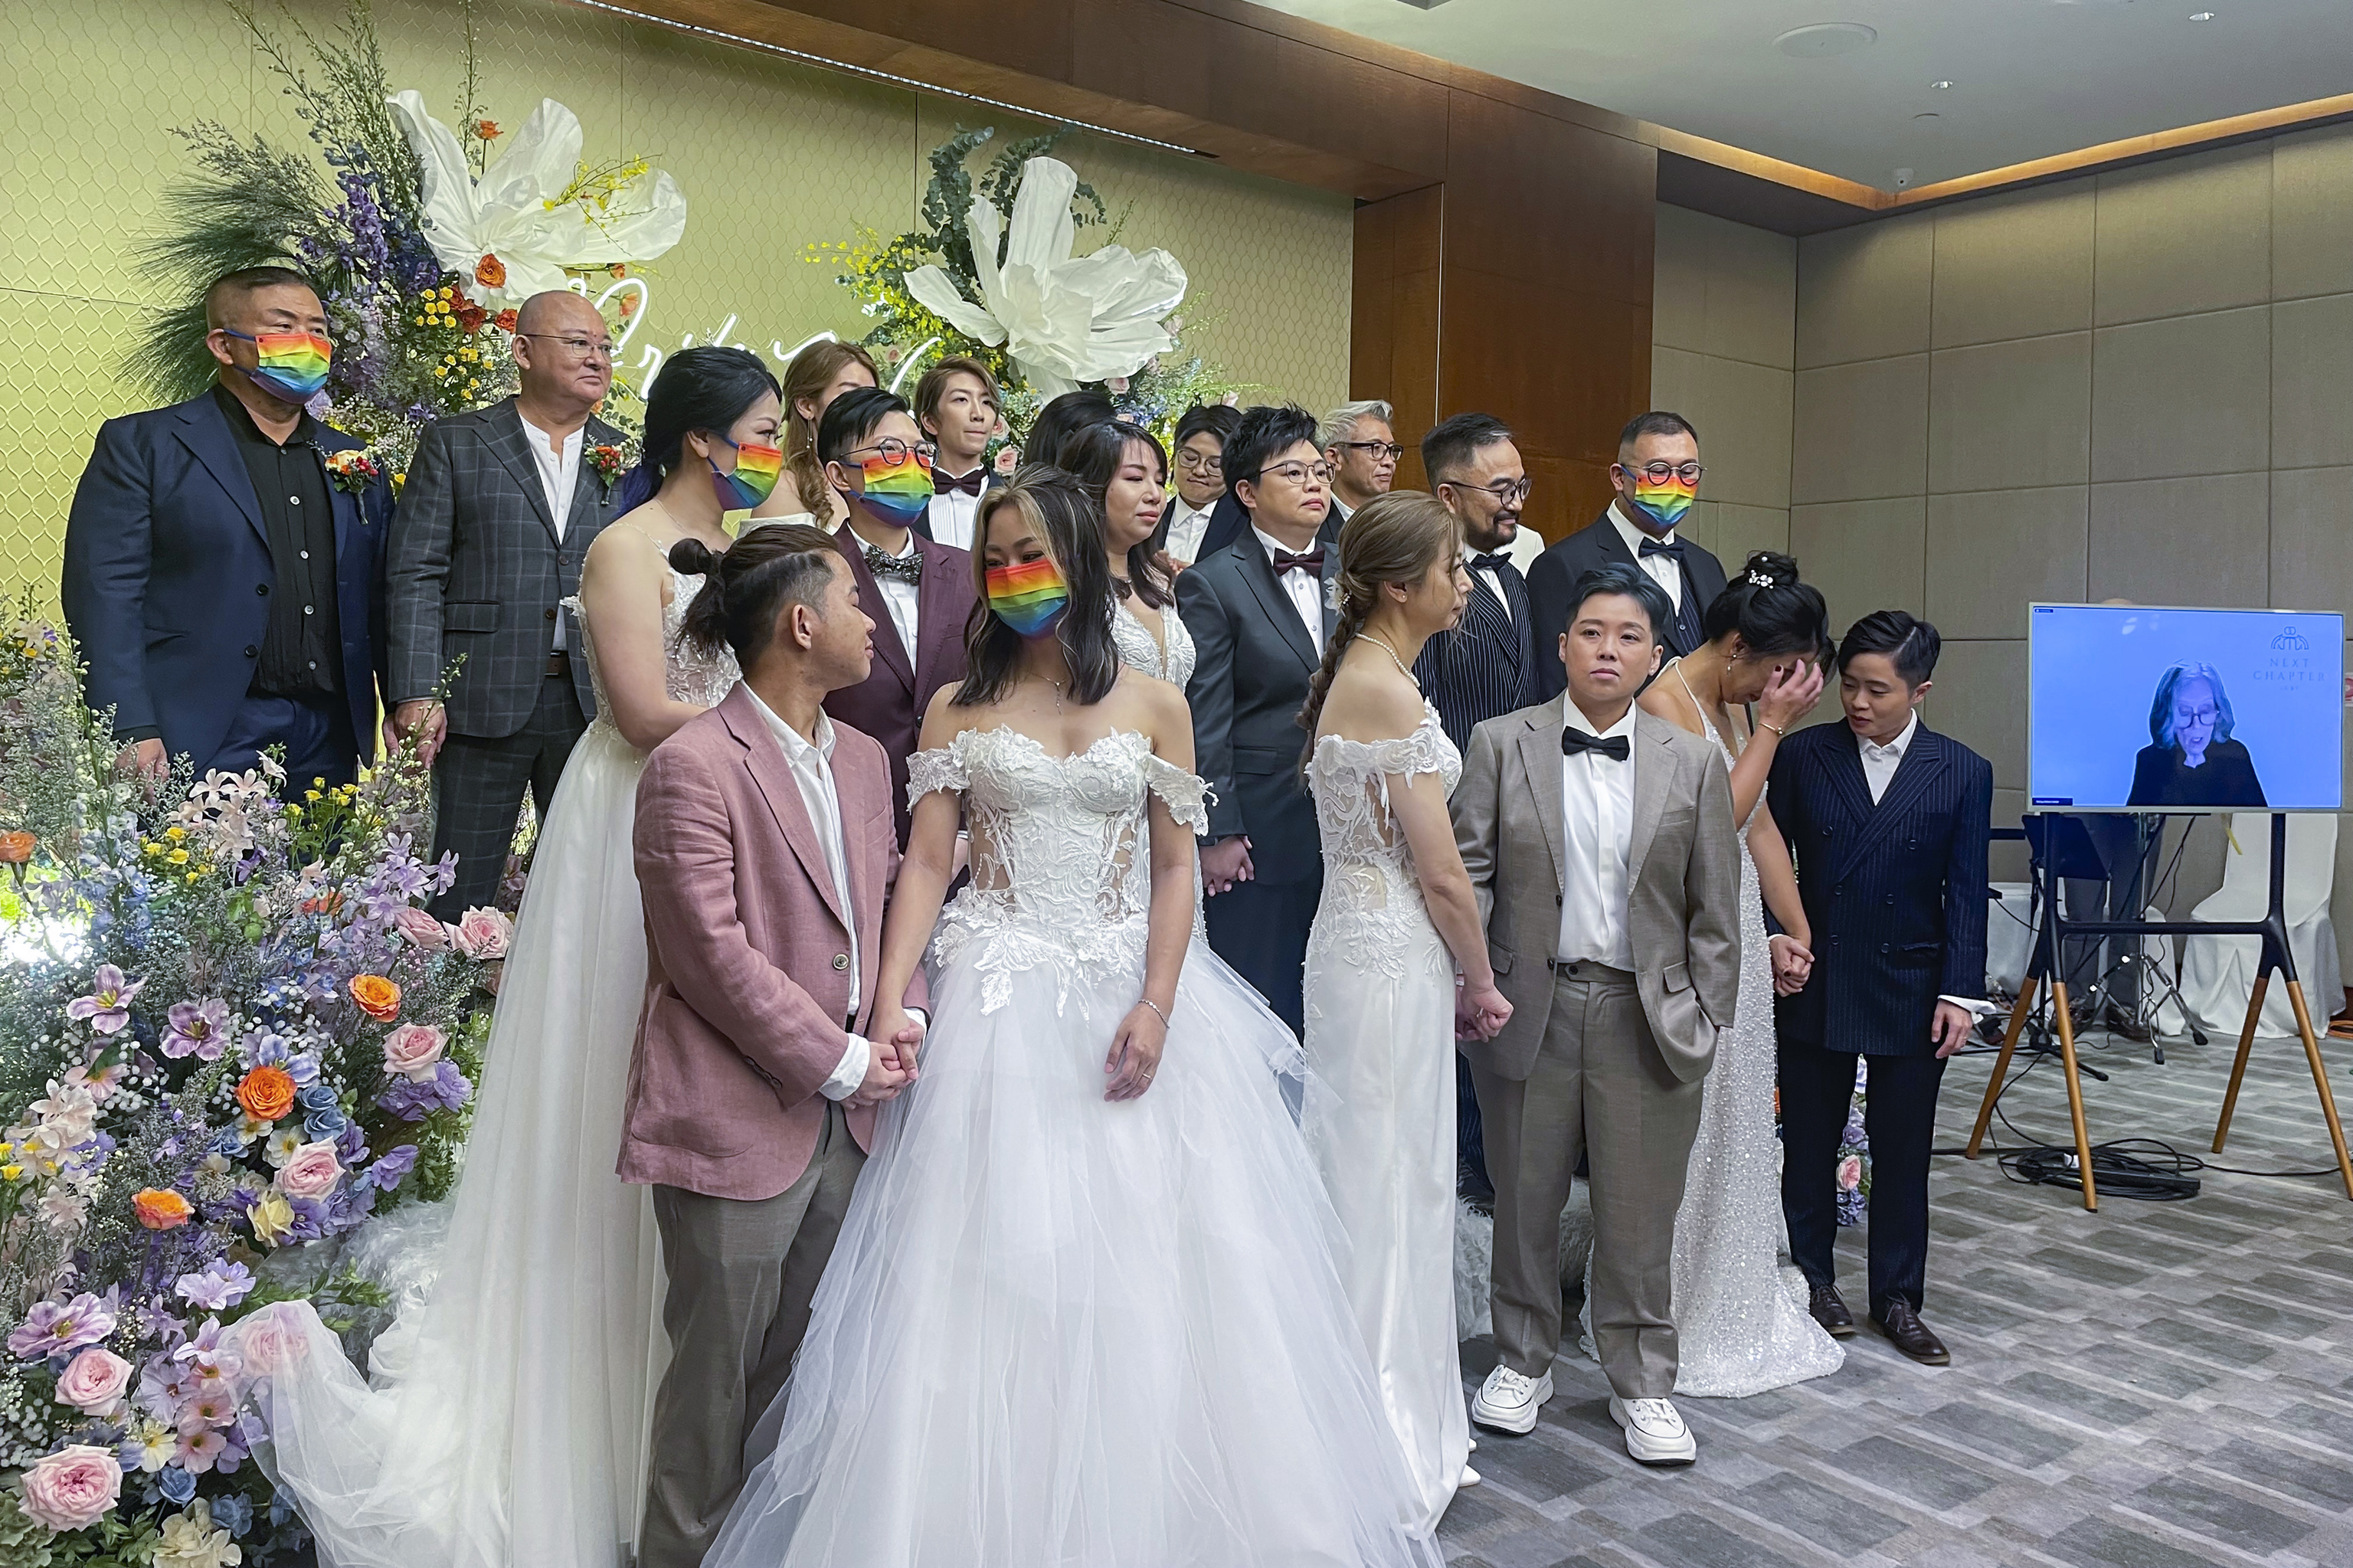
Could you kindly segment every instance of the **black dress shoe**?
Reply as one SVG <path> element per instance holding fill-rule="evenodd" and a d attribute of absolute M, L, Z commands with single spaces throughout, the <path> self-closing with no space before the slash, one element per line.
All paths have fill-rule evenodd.
<path fill-rule="evenodd" d="M 1949 1351 L 1919 1318 L 1916 1310 L 1905 1299 L 1894 1298 L 1873 1313 L 1873 1319 L 1895 1348 L 1911 1359 L 1927 1365 L 1947 1365 L 1951 1361 Z"/>
<path fill-rule="evenodd" d="M 1857 1332 L 1856 1321 L 1833 1283 L 1811 1286 L 1808 1308 L 1814 1320 L 1833 1338 L 1850 1338 Z"/>

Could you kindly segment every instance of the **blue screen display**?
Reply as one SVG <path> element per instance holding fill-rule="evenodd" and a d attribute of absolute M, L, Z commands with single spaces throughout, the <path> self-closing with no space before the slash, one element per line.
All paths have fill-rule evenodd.
<path fill-rule="evenodd" d="M 2030 609 L 2030 805 L 2044 810 L 2179 811 L 2337 810 L 2343 801 L 2344 617 L 2316 612 L 2036 604 Z"/>

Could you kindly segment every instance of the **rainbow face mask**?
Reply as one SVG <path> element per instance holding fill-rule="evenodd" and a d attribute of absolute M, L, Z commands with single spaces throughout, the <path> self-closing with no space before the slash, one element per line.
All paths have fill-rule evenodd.
<path fill-rule="evenodd" d="M 1630 471 L 1635 505 L 1665 531 L 1672 531 L 1695 500 L 1696 482 L 1687 482 L 1672 473 L 1664 482 L 1654 482 L 1641 471 Z"/>
<path fill-rule="evenodd" d="M 1035 639 L 1051 635 L 1069 605 L 1071 591 L 1052 559 L 1042 556 L 1033 561 L 986 570 L 985 577 L 987 600 L 992 612 L 1024 638 Z"/>
<path fill-rule="evenodd" d="M 715 462 L 706 456 L 713 471 L 714 485 L 723 510 L 747 510 L 758 506 L 776 489 L 784 458 L 780 448 L 749 443 L 739 445 L 723 435 L 718 437 L 737 452 L 735 468 L 731 471 L 719 471 Z"/>
<path fill-rule="evenodd" d="M 908 527 L 923 515 L 934 494 L 934 482 L 929 461 L 911 449 L 896 460 L 881 454 L 868 455 L 860 461 L 864 484 L 863 493 L 847 493 L 853 500 L 862 501 L 871 512 L 894 526 Z"/>
<path fill-rule="evenodd" d="M 305 403 L 323 388 L 327 381 L 332 351 L 330 341 L 311 333 L 269 333 L 255 336 L 223 328 L 231 336 L 256 344 L 258 367 L 245 374 L 271 395 L 295 404 Z"/>

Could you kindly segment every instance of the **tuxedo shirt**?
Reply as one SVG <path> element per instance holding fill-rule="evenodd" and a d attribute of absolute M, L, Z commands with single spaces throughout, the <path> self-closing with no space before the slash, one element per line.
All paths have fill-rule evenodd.
<path fill-rule="evenodd" d="M 1683 571 L 1675 556 L 1658 552 L 1646 556 L 1641 553 L 1641 542 L 1655 537 L 1661 545 L 1676 543 L 1676 531 L 1671 528 L 1662 535 L 1651 535 L 1628 520 L 1619 502 L 1613 500 L 1607 515 L 1638 565 L 1666 592 L 1670 602 L 1679 614 L 1682 609 L 1684 587 Z"/>
<path fill-rule="evenodd" d="M 1216 503 L 1194 508 L 1183 499 L 1181 493 L 1172 493 L 1166 538 L 1166 550 L 1174 560 L 1189 563 L 1198 560 L 1200 546 L 1206 535 Z"/>
<path fill-rule="evenodd" d="M 943 488 L 935 489 L 926 514 L 927 523 L 934 541 L 965 550 L 971 549 L 981 497 Z"/>
<path fill-rule="evenodd" d="M 912 663 L 917 654 L 920 625 L 919 613 L 920 585 L 878 573 L 873 575 L 878 592 L 882 596 L 892 623 Z M 909 529 L 904 547 L 894 558 L 903 560 L 916 557 L 919 553 L 913 530 Z M 955 544 L 934 535 L 935 543 Z M 868 547 L 863 538 L 858 539 L 861 551 Z"/>
<path fill-rule="evenodd" d="M 1572 700 L 1564 704 L 1565 727 L 1603 738 L 1624 737 L 1630 755 L 1621 761 L 1590 749 L 1563 758 L 1563 820 L 1567 865 L 1574 870 L 1563 878 L 1560 924 L 1556 957 L 1562 961 L 1592 960 L 1631 972 L 1634 961 L 1627 920 L 1633 822 L 1635 763 L 1631 753 L 1638 713 L 1631 704 L 1620 720 L 1607 731 L 1596 732 Z"/>
<path fill-rule="evenodd" d="M 1319 658 L 1324 650 L 1324 639 L 1323 609 L 1324 585 L 1318 574 L 1304 570 L 1282 571 L 1277 567 L 1277 581 L 1297 611 L 1316 649 Z M 1291 551 L 1287 546 L 1253 524 L 1252 531 L 1272 565 L 1280 555 L 1306 553 Z"/>

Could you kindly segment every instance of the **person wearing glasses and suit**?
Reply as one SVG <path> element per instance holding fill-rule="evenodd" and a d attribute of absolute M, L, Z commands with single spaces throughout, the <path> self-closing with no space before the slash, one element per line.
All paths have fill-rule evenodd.
<path fill-rule="evenodd" d="M 1296 406 L 1272 405 L 1248 409 L 1223 455 L 1230 498 L 1245 514 L 1241 536 L 1176 577 L 1177 609 L 1197 647 L 1197 665 L 1186 689 L 1192 711 L 1198 769 L 1213 798 L 1200 856 L 1211 948 L 1261 992 L 1294 1033 L 1303 1033 L 1303 979 L 1307 940 L 1322 893 L 1323 862 L 1314 807 L 1299 777 L 1299 762 L 1310 736 L 1298 722 L 1336 616 L 1326 586 L 1339 576 L 1339 549 L 1318 540 L 1327 520 L 1332 473 L 1319 446 L 1315 418 Z"/>
<path fill-rule="evenodd" d="M 1394 440 L 1392 405 L 1377 399 L 1345 403 L 1325 415 L 1318 431 L 1325 460 L 1333 471 L 1331 507 L 1320 536 L 1324 544 L 1335 544 L 1348 517 L 1376 497 L 1389 491 L 1405 449 Z"/>
<path fill-rule="evenodd" d="M 603 317 L 582 295 L 560 289 L 533 295 L 519 311 L 513 348 L 521 390 L 494 406 L 440 419 L 425 430 L 391 523 L 385 568 L 391 725 L 402 737 L 423 730 L 422 754 L 436 770 L 437 820 L 433 854 L 458 853 L 457 882 L 429 906 L 443 920 L 493 902 L 526 790 L 544 819 L 565 765 L 597 707 L 575 619 L 564 607 L 577 595 L 586 551 L 607 523 L 635 503 L 592 462 L 594 449 L 622 446 L 622 433 L 593 417 L 611 385 L 613 346 Z M 463 657 L 444 705 L 433 695 L 446 668 Z"/>
<path fill-rule="evenodd" d="M 1532 611 L 1542 638 L 1556 635 L 1566 620 L 1571 587 L 1581 575 L 1610 562 L 1639 565 L 1665 591 L 1675 616 L 1661 631 L 1667 660 L 1693 653 L 1705 640 L 1701 625 L 1707 607 L 1726 586 L 1727 577 L 1715 554 L 1678 534 L 1704 472 L 1694 428 L 1678 413 L 1653 410 L 1638 416 L 1621 430 L 1617 461 L 1609 471 L 1616 498 L 1599 519 L 1548 548 L 1526 572 Z M 1558 665 L 1544 660 L 1544 695 L 1548 699 L 1565 688 Z"/>

